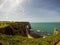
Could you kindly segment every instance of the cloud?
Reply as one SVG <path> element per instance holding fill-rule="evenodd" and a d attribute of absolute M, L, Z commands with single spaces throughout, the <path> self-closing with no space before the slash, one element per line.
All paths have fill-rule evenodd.
<path fill-rule="evenodd" d="M 45 0 L 45 2 L 41 0 L 32 0 L 34 1 L 30 3 L 32 4 L 29 3 L 27 7 L 25 4 L 26 8 L 25 6 L 26 12 L 27 17 L 28 16 L 30 21 L 33 22 L 60 22 L 59 20 L 60 20 L 59 16 L 60 18 L 60 11 L 59 13 L 60 9 L 60 8 L 57 7 L 53 4 L 55 3 L 51 3 L 54 1 L 51 0 L 50 2 L 47 0 Z M 47 2 L 46 3 L 46 1 L 47 1 Z"/>
<path fill-rule="evenodd" d="M 29 10 L 26 15 L 28 15 L 29 18 L 31 22 L 56 22 L 60 22 L 59 20 L 60 20 L 60 18 L 58 17 L 60 17 L 59 13 L 60 15 L 60 13 L 55 10 L 52 10 L 43 8 L 39 8 L 35 9 L 37 8 L 33 8 L 31 9 L 27 9 Z"/>
<path fill-rule="evenodd" d="M 60 12 L 59 12 L 60 11 L 59 8 L 57 9 L 57 8 L 55 8 L 55 6 L 50 3 L 48 3 L 41 0 L 25 0 L 22 3 L 19 2 L 20 0 L 6 0 L 4 1 L 5 2 L 0 5 L 0 20 L 11 20 L 11 21 L 30 21 L 30 22 L 60 22 L 59 20 L 60 20 Z M 48 2 L 49 2 L 49 1 Z M 41 3 L 40 3 L 41 2 Z M 59 11 L 58 10 L 59 10 Z"/>
<path fill-rule="evenodd" d="M 1 16 L 0 20 L 18 20 L 21 16 L 23 14 L 24 10 L 22 6 L 23 0 L 3 0 L 5 1 L 1 0 L 2 1 L 3 1 L 0 6 L 0 18 Z M 20 11 L 20 12 L 19 13 L 19 11 Z M 19 18 L 19 16 L 20 16 L 20 17 Z"/>
<path fill-rule="evenodd" d="M 13 9 L 19 5 L 19 3 L 22 3 L 20 1 L 22 0 L 18 1 L 20 0 L 4 0 L 2 4 L 0 6 L 0 10 L 4 12 L 6 11 L 7 12 L 11 11 Z"/>

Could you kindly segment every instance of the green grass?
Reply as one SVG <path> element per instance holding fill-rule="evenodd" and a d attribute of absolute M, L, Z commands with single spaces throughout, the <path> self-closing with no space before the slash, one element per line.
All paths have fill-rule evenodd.
<path fill-rule="evenodd" d="M 60 32 L 58 35 L 48 36 L 45 38 L 40 38 L 32 39 L 25 37 L 15 35 L 15 36 L 10 35 L 9 37 L 9 35 L 1 34 L 0 35 L 0 41 L 1 41 L 7 44 L 7 41 L 9 45 L 53 45 L 58 41 L 60 40 Z"/>
<path fill-rule="evenodd" d="M 0 21 L 0 28 L 3 28 L 8 26 L 13 23 L 15 22 L 8 22 Z"/>

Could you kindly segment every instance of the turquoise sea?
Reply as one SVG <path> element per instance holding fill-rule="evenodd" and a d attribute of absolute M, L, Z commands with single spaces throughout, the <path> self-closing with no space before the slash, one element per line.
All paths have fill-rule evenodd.
<path fill-rule="evenodd" d="M 54 32 L 54 28 L 57 28 L 60 32 L 60 23 L 30 23 L 33 30 L 36 31 L 34 30 L 39 30 L 52 34 Z"/>

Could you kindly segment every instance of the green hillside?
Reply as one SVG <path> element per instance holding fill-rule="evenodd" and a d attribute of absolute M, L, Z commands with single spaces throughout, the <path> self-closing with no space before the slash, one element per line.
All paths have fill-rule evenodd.
<path fill-rule="evenodd" d="M 19 36 L 15 35 L 15 36 L 10 35 L 10 36 L 4 34 L 0 34 L 0 43 L 6 44 L 9 45 L 56 45 L 54 44 L 60 40 L 60 32 L 59 34 L 51 36 L 47 36 L 46 38 L 42 38 L 30 39 L 26 37 Z"/>

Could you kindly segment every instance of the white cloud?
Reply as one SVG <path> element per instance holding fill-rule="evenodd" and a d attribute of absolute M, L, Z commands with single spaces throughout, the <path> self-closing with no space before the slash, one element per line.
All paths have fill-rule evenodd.
<path fill-rule="evenodd" d="M 36 8 L 35 8 L 31 6 L 32 4 L 31 5 L 32 1 L 32 0 L 31 1 L 29 0 L 28 1 L 26 0 L 24 1 L 26 2 L 22 1 L 24 2 L 21 1 L 20 3 L 20 0 L 5 0 L 0 6 L 0 20 L 5 20 L 9 21 L 7 20 L 16 21 L 24 21 L 37 22 L 60 22 L 60 15 L 59 17 L 60 12 L 59 14 L 56 10 L 51 10 L 44 7 Z"/>
<path fill-rule="evenodd" d="M 23 8 L 22 5 L 24 1 L 23 0 L 3 0 L 3 2 L 1 3 L 1 5 L 0 5 L 0 16 L 1 17 L 0 20 L 18 20 L 19 18 L 22 17 L 21 15 L 23 15 L 24 14 L 24 10 Z M 18 7 L 20 7 L 18 8 Z M 20 12 L 19 12 L 20 11 Z M 20 17 L 19 16 L 20 16 Z"/>
<path fill-rule="evenodd" d="M 4 0 L 2 4 L 0 6 L 0 11 L 7 12 L 11 11 L 13 9 L 19 5 L 19 3 L 20 3 L 24 0 Z"/>

